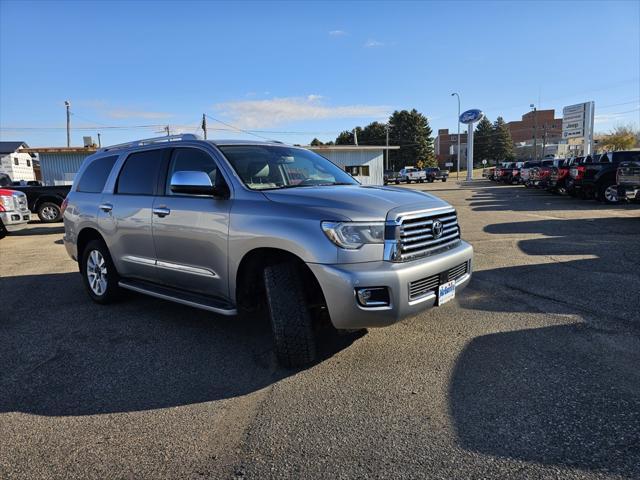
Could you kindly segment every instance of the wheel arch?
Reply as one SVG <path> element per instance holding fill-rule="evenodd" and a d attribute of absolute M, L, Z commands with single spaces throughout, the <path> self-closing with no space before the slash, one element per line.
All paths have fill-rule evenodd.
<path fill-rule="evenodd" d="M 267 266 L 280 263 L 293 263 L 297 266 L 306 294 L 311 302 L 325 303 L 323 292 L 317 279 L 311 270 L 301 258 L 288 251 L 270 247 L 259 247 L 246 252 L 240 262 L 232 285 L 235 285 L 235 292 L 230 292 L 239 307 L 248 306 L 248 298 L 252 296 L 260 301 L 264 298 L 263 281 L 263 271 Z"/>
<path fill-rule="evenodd" d="M 64 199 L 59 196 L 55 195 L 43 195 L 36 198 L 33 204 L 32 210 L 37 212 L 42 203 L 48 202 L 56 204 L 59 208 L 61 206 Z"/>
<path fill-rule="evenodd" d="M 84 227 L 78 234 L 76 244 L 78 262 L 80 263 L 82 258 L 83 252 L 86 246 L 90 241 L 95 240 L 99 240 L 106 243 L 103 237 L 95 228 L 89 227 Z"/>

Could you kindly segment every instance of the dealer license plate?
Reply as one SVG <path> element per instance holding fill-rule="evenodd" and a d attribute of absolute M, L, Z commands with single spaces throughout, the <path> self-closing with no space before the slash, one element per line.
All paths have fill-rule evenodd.
<path fill-rule="evenodd" d="M 438 306 L 442 305 L 455 298 L 455 281 L 450 281 L 439 286 L 438 291 L 437 304 Z"/>

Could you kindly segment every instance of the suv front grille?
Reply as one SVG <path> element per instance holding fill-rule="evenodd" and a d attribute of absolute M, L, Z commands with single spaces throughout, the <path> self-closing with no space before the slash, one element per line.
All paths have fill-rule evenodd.
<path fill-rule="evenodd" d="M 436 292 L 438 286 L 449 281 L 457 280 L 469 272 L 469 262 L 465 262 L 444 272 L 411 282 L 409 284 L 409 300 L 411 301 Z"/>
<path fill-rule="evenodd" d="M 460 232 L 455 211 L 450 211 L 442 213 L 420 216 L 409 216 L 402 219 L 399 228 L 399 261 L 406 261 L 434 254 L 457 245 L 460 241 Z M 440 224 L 433 229 L 436 222 Z"/>

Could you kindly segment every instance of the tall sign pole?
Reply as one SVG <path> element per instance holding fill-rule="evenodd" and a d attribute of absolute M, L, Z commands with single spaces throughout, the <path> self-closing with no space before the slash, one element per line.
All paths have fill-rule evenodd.
<path fill-rule="evenodd" d="M 459 117 L 460 122 L 468 125 L 467 152 L 467 181 L 471 181 L 473 178 L 473 140 L 474 128 L 473 124 L 481 120 L 484 115 L 482 111 L 477 109 L 473 109 L 463 112 Z"/>

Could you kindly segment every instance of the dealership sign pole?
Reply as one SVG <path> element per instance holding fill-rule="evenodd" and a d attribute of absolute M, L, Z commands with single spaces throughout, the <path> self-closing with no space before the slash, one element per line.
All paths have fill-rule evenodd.
<path fill-rule="evenodd" d="M 595 103 L 592 101 L 568 106 L 563 108 L 563 115 L 562 134 L 563 138 L 571 144 L 572 140 L 577 141 L 582 143 L 582 153 L 584 156 L 593 154 L 593 142 L 594 120 Z"/>
<path fill-rule="evenodd" d="M 459 118 L 460 123 L 467 124 L 468 126 L 467 151 L 467 181 L 471 181 L 473 173 L 473 139 L 474 129 L 473 124 L 481 120 L 484 115 L 482 111 L 477 109 L 471 109 L 462 113 Z"/>

